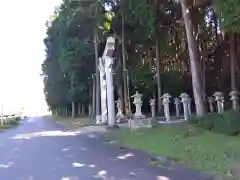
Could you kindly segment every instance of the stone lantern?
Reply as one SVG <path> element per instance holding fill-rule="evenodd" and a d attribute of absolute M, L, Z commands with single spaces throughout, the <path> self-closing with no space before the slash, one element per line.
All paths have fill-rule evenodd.
<path fill-rule="evenodd" d="M 232 91 L 229 93 L 230 99 L 232 102 L 232 107 L 234 111 L 238 111 L 238 102 L 239 98 L 238 97 L 239 93 L 236 91 Z"/>
<path fill-rule="evenodd" d="M 214 102 L 214 98 L 211 96 L 209 97 L 208 98 L 209 106 L 210 112 L 214 112 L 214 104 L 213 106 Z"/>
<path fill-rule="evenodd" d="M 117 112 L 116 118 L 118 123 L 122 120 L 120 119 L 124 119 L 124 116 L 122 110 L 122 106 L 121 101 L 119 98 L 116 102 Z"/>
<path fill-rule="evenodd" d="M 133 102 L 135 105 L 136 111 L 134 115 L 134 118 L 139 119 L 145 118 L 145 117 L 142 113 L 141 109 L 142 105 L 142 94 L 139 94 L 137 90 L 135 94 L 131 96 L 134 100 Z"/>
<path fill-rule="evenodd" d="M 156 116 L 156 112 L 155 107 L 156 109 L 156 103 L 155 99 L 152 99 L 148 102 L 150 103 L 152 118 L 154 119 Z"/>
<path fill-rule="evenodd" d="M 189 116 L 189 106 L 188 108 L 189 104 L 188 106 L 189 102 L 189 95 L 187 93 L 183 93 L 180 95 L 181 101 L 183 104 L 184 118 L 186 120 L 188 120 Z"/>
<path fill-rule="evenodd" d="M 217 107 L 218 113 L 222 113 L 224 110 L 224 97 L 222 92 L 216 92 L 212 95 L 214 96 L 217 103 Z"/>
<path fill-rule="evenodd" d="M 174 101 L 176 112 L 176 116 L 179 117 L 180 115 L 180 104 L 181 102 L 179 98 L 175 98 Z"/>
<path fill-rule="evenodd" d="M 164 106 L 164 113 L 166 120 L 166 121 L 170 121 L 170 112 L 169 108 L 170 100 L 171 96 L 167 93 L 165 93 L 161 98 L 164 100 L 162 101 Z"/>

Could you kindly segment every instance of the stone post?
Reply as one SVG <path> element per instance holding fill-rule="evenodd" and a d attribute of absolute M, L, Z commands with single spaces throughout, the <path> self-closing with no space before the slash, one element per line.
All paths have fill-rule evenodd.
<path fill-rule="evenodd" d="M 214 111 L 214 107 L 213 102 L 214 104 L 214 99 L 211 95 L 209 98 L 208 96 L 209 108 L 211 113 L 215 112 Z"/>
<path fill-rule="evenodd" d="M 167 93 L 166 93 L 162 96 L 163 102 L 162 100 L 164 107 L 164 116 L 165 114 L 166 121 L 170 121 L 170 112 L 169 108 L 170 98 L 171 96 Z"/>
<path fill-rule="evenodd" d="M 82 116 L 85 116 L 85 106 L 83 104 L 81 107 L 81 112 Z"/>
<path fill-rule="evenodd" d="M 136 93 L 132 96 L 130 97 L 134 98 L 133 104 L 134 102 L 136 110 L 136 111 L 134 115 L 134 118 L 139 119 L 144 118 L 146 117 L 142 114 L 141 110 L 142 102 L 141 97 L 142 99 L 142 94 L 139 94 L 137 90 Z"/>
<path fill-rule="evenodd" d="M 156 102 L 154 98 L 152 98 L 152 100 L 151 98 L 149 102 L 151 107 L 151 112 L 152 118 L 148 118 L 148 128 L 151 128 L 153 124 L 155 126 L 157 124 L 156 119 Z"/>
<path fill-rule="evenodd" d="M 123 120 L 124 116 L 122 110 L 121 100 L 119 98 L 116 102 L 117 112 L 116 119 L 117 117 L 117 122 L 118 124 L 121 120 L 122 118 Z"/>
<path fill-rule="evenodd" d="M 238 95 L 240 94 L 236 91 L 232 91 L 229 93 L 230 99 L 232 102 L 232 107 L 234 111 L 238 111 L 239 106 L 238 105 L 238 98 L 239 100 Z"/>
<path fill-rule="evenodd" d="M 191 99 L 192 98 L 188 97 L 188 111 L 190 116 L 192 114 L 191 107 Z"/>
<path fill-rule="evenodd" d="M 179 98 L 175 98 L 174 101 L 176 112 L 176 116 L 179 117 L 180 115 L 180 99 Z"/>
<path fill-rule="evenodd" d="M 88 116 L 91 116 L 92 112 L 92 104 L 90 102 L 88 105 Z"/>
<path fill-rule="evenodd" d="M 155 119 L 156 115 L 156 108 L 155 110 L 156 106 L 156 102 L 155 99 L 152 99 L 148 102 L 150 102 L 151 109 L 152 119 Z"/>
<path fill-rule="evenodd" d="M 189 95 L 187 93 L 183 93 L 180 95 L 181 101 L 183 104 L 184 118 L 186 120 L 188 120 L 189 116 L 188 101 L 189 103 Z"/>
<path fill-rule="evenodd" d="M 216 101 L 217 101 L 217 109 L 219 114 L 223 112 L 224 110 L 224 103 L 223 105 L 224 101 L 223 93 L 221 92 L 215 92 L 213 96 L 214 96 Z"/>

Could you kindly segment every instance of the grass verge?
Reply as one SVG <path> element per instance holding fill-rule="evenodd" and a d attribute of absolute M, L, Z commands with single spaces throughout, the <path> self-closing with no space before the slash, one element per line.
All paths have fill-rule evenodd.
<path fill-rule="evenodd" d="M 3 130 L 13 128 L 18 126 L 19 125 L 19 121 L 17 120 L 15 119 L 17 118 L 12 118 L 10 119 L 11 118 L 7 119 L 7 121 L 8 123 L 5 122 L 3 125 L 4 126 L 0 126 L 0 130 Z"/>
<path fill-rule="evenodd" d="M 240 171 L 240 142 L 239 137 L 235 137 L 219 134 L 209 132 L 192 126 L 188 124 L 176 124 L 172 125 L 164 125 L 151 129 L 141 129 L 136 132 L 131 132 L 127 129 L 119 129 L 110 131 L 106 134 L 106 138 L 113 140 L 117 140 L 121 144 L 130 147 L 138 149 L 151 153 L 162 156 L 166 156 L 170 158 L 175 159 L 179 162 L 183 162 L 193 168 L 207 172 L 216 175 L 224 176 L 229 174 L 233 165 L 239 164 L 239 169 L 236 171 Z"/>
<path fill-rule="evenodd" d="M 96 122 L 94 118 L 90 117 L 79 117 L 75 118 L 67 117 L 51 116 L 48 117 L 48 118 L 53 120 L 62 125 L 66 128 L 69 129 L 76 129 L 80 127 L 91 126 L 97 125 L 96 124 Z"/>

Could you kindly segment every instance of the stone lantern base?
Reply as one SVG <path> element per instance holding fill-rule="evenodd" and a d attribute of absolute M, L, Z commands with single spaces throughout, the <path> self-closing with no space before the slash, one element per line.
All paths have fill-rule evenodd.
<path fill-rule="evenodd" d="M 117 123 L 120 123 L 121 121 L 126 119 L 126 115 L 125 117 L 122 113 L 118 113 L 116 116 Z"/>
<path fill-rule="evenodd" d="M 146 118 L 143 114 L 139 115 L 135 115 L 134 113 L 133 118 L 136 119 L 145 119 Z"/>

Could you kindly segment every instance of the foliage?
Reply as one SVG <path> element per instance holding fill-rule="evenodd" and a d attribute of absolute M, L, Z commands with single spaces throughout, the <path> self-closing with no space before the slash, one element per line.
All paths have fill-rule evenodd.
<path fill-rule="evenodd" d="M 182 123 L 183 124 L 162 125 L 158 127 L 151 129 L 140 129 L 136 132 L 132 132 L 126 128 L 122 129 L 111 131 L 106 134 L 106 139 L 110 140 L 114 140 L 118 141 L 121 145 L 148 152 L 150 154 L 154 154 L 161 158 L 169 159 L 174 160 L 174 164 L 180 163 L 180 165 L 183 163 L 193 168 L 210 173 L 214 175 L 222 176 L 226 175 L 232 165 L 239 162 L 240 155 L 239 151 L 240 145 L 239 137 L 229 136 L 222 134 L 215 133 L 204 130 L 188 124 Z"/>
<path fill-rule="evenodd" d="M 229 135 L 239 135 L 240 131 L 240 115 L 238 112 L 232 111 L 228 111 L 221 114 L 214 114 L 203 116 L 205 117 L 192 118 L 189 122 L 205 129 L 220 133 L 226 134 Z"/>
<path fill-rule="evenodd" d="M 226 30 L 228 32 L 240 32 L 240 9 L 239 11 L 240 4 L 240 0 L 215 0 L 214 3 L 215 8 L 218 15 L 219 15 L 221 24 L 225 31 Z"/>
<path fill-rule="evenodd" d="M 44 89 L 47 102 L 51 109 L 59 108 L 68 106 L 73 100 L 77 103 L 86 103 L 90 100 L 88 95 L 91 90 L 91 77 L 94 71 L 94 54 L 92 50 L 92 44 L 85 41 L 92 38 L 93 34 L 93 24 L 90 18 L 85 16 L 79 9 L 80 4 L 75 2 L 64 1 L 55 13 L 55 18 L 51 21 L 47 23 L 47 36 L 44 41 L 46 48 L 46 58 L 42 66 L 44 81 Z"/>
<path fill-rule="evenodd" d="M 161 77 L 163 89 L 163 93 L 168 93 L 172 95 L 170 96 L 177 97 L 183 92 L 186 92 L 186 82 L 184 78 L 180 73 L 176 72 L 166 72 L 161 74 Z M 173 89 L 173 85 L 174 83 L 174 87 Z"/>
<path fill-rule="evenodd" d="M 114 33 L 116 38 L 117 36 L 115 56 L 117 60 L 114 66 L 116 74 L 115 79 L 116 91 L 121 98 L 123 83 L 122 52 L 123 52 L 126 58 L 127 71 L 129 72 L 130 80 L 129 90 L 131 95 L 137 89 L 142 93 L 148 105 L 149 98 L 157 91 L 156 87 L 156 63 L 160 64 L 162 94 L 166 92 L 174 97 L 178 97 L 181 92 L 187 92 L 192 94 L 191 81 L 190 64 L 188 50 L 188 46 L 184 23 L 182 19 L 182 10 L 179 1 L 135 0 L 105 0 L 97 1 L 93 0 L 83 1 L 74 1 L 64 0 L 56 9 L 50 20 L 46 22 L 47 30 L 47 35 L 44 41 L 46 48 L 46 57 L 42 65 L 42 73 L 44 81 L 44 91 L 47 103 L 51 109 L 66 108 L 71 110 L 71 102 L 84 105 L 86 108 L 91 101 L 92 83 L 92 76 L 95 72 L 95 54 L 93 42 L 95 32 L 97 29 L 98 55 L 99 57 L 104 49 L 107 35 Z M 207 5 L 195 7 L 191 9 L 194 33 L 194 39 L 196 40 L 199 58 L 201 65 L 198 67 L 202 74 L 202 82 L 207 84 L 204 89 L 207 94 L 215 92 L 216 90 L 229 91 L 230 74 L 229 47 L 228 39 L 221 35 L 220 23 L 226 32 L 237 32 L 235 38 L 236 47 L 239 47 L 240 39 L 238 34 L 239 30 L 239 0 L 215 0 L 213 4 L 207 3 Z M 99 29 L 103 24 L 106 7 L 116 14 L 111 25 L 112 31 L 103 35 L 103 30 Z M 156 44 L 159 43 L 160 63 L 156 59 Z M 122 49 L 122 26 L 124 30 L 124 49 Z M 239 76 L 239 68 L 236 68 L 236 80 Z M 240 55 L 238 52 L 235 59 L 239 59 Z M 236 62 L 236 66 L 239 66 L 239 62 Z"/>

